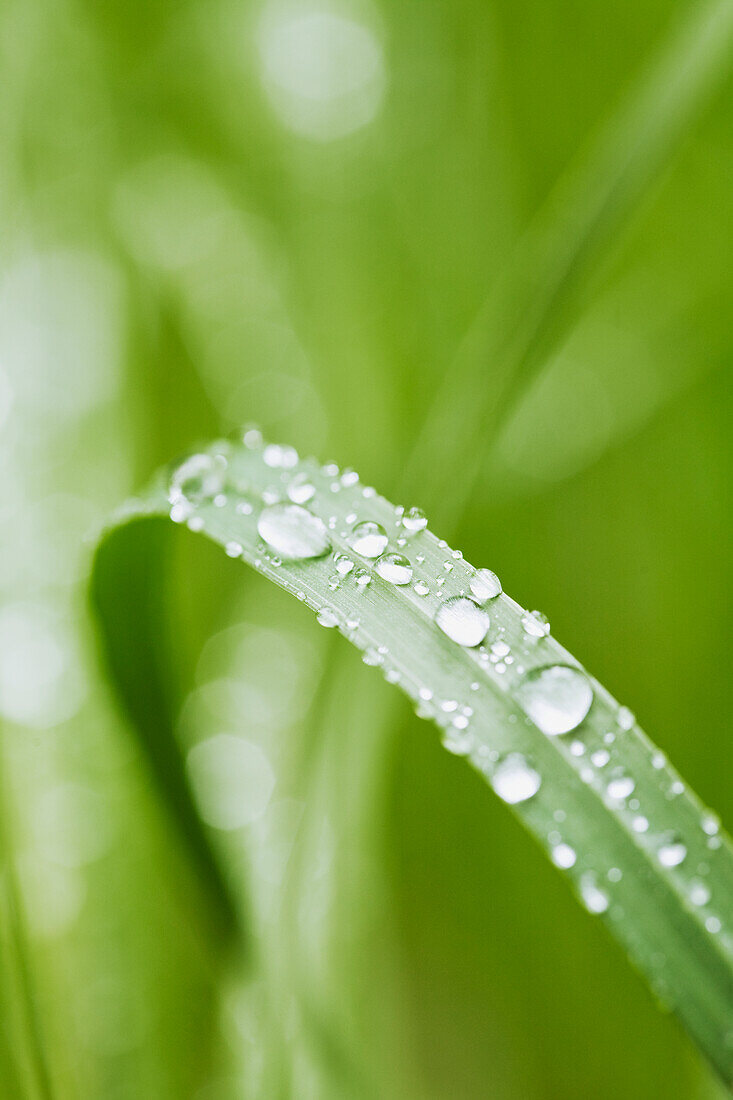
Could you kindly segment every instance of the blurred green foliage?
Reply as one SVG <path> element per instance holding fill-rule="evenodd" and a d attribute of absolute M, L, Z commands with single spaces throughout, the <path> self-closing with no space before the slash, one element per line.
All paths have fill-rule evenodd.
<path fill-rule="evenodd" d="M 0 12 L 0 54 L 4 107 L 0 121 L 0 445 L 3 463 L 0 632 L 3 854 L 0 1086 L 8 1097 L 226 1099 L 244 1097 L 522 1098 L 715 1098 L 720 1088 L 620 955 L 507 813 L 368 668 L 260 579 L 220 565 L 209 547 L 183 547 L 168 576 L 181 616 L 176 632 L 187 677 L 176 730 L 182 751 L 223 732 L 247 739 L 255 765 L 251 820 L 213 835 L 248 943 L 246 954 L 217 932 L 102 674 L 86 602 L 90 530 L 154 468 L 208 436 L 257 420 L 269 435 L 346 464 L 393 497 L 436 393 L 444 390 L 464 335 L 571 163 L 581 170 L 598 135 L 656 55 L 678 8 L 660 0 L 602 6 L 569 0 L 428 0 L 376 5 L 355 0 L 177 1 L 6 0 Z M 558 637 L 630 706 L 704 800 L 733 820 L 724 636 L 729 617 L 727 478 L 733 273 L 730 257 L 731 100 L 729 80 L 694 117 L 613 232 L 513 406 L 492 413 L 492 393 L 504 384 L 489 354 L 458 399 L 449 428 L 420 458 L 418 500 L 438 533 L 446 524 L 469 559 L 498 570 L 507 592 L 547 613 Z M 467 509 L 454 509 L 442 472 L 464 448 L 461 407 L 489 410 L 465 457 Z"/>

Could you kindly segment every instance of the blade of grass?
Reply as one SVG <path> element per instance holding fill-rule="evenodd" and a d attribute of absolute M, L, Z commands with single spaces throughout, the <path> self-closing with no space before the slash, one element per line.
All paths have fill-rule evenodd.
<path fill-rule="evenodd" d="M 733 43 L 733 5 L 727 0 L 694 2 L 679 23 L 674 17 L 672 29 L 588 149 L 570 166 L 537 215 L 478 312 L 434 398 L 422 430 L 409 456 L 401 486 L 405 499 L 419 499 L 425 455 L 442 455 L 433 494 L 448 525 L 458 522 L 488 456 L 485 441 L 497 438 L 497 426 L 505 421 L 576 318 L 645 196 L 730 72 L 730 60 Z M 466 402 L 466 394 L 482 396 Z"/>
<path fill-rule="evenodd" d="M 579 670 L 577 663 L 554 639 L 525 618 L 522 608 L 502 593 L 487 604 L 491 625 L 485 646 L 459 646 L 437 627 L 434 616 L 447 597 L 470 593 L 474 570 L 426 529 L 410 535 L 401 523 L 402 511 L 333 468 L 296 460 L 291 451 L 265 451 L 250 438 L 251 446 L 215 444 L 209 460 L 226 478 L 194 503 L 177 500 L 171 508 L 166 477 L 160 476 L 141 500 L 131 503 L 100 541 L 91 585 L 105 646 L 114 653 L 121 614 L 132 622 L 136 604 L 125 595 L 143 555 L 128 557 L 131 531 L 137 530 L 140 547 L 151 528 L 150 556 L 163 552 L 161 516 L 188 523 L 319 612 L 323 625 L 334 625 L 443 729 L 448 748 L 461 753 L 484 775 L 568 876 L 587 908 L 599 914 L 660 999 L 673 1009 L 726 1082 L 733 1078 L 733 851 L 726 836 L 626 713 L 595 680 L 577 670 L 575 682 L 592 688 L 592 707 L 570 736 L 547 736 L 527 694 L 532 670 L 560 665 Z M 315 488 L 308 507 L 328 533 L 329 552 L 309 560 L 281 560 L 257 533 L 265 501 L 284 500 L 299 473 Z M 351 545 L 353 524 L 362 519 L 380 523 L 390 537 L 390 548 L 410 556 L 414 583 L 400 587 L 383 578 L 372 562 Z M 139 671 L 130 677 L 130 664 L 118 662 L 111 671 L 134 719 L 140 721 Z M 343 576 L 335 570 L 335 555 L 345 554 L 355 567 Z M 146 625 L 147 645 L 163 636 L 162 623 Z M 150 680 L 160 674 L 153 650 L 145 650 Z M 430 589 L 424 595 L 412 585 L 420 580 Z M 294 513 L 294 522 L 303 523 L 303 512 Z M 128 627 L 128 645 L 137 636 Z"/>
<path fill-rule="evenodd" d="M 26 1095 L 43 1100 L 53 1100 L 53 1091 L 37 1007 L 33 973 L 32 954 L 28 942 L 22 901 L 15 866 L 14 848 L 9 819 L 9 808 L 4 780 L 4 736 L 0 730 L 0 885 L 1 916 L 8 952 L 7 964 L 3 969 L 3 977 L 10 986 L 7 1006 L 3 1014 L 3 1026 L 8 1028 L 13 1018 L 17 1020 L 17 1029 L 22 1035 L 21 1048 L 24 1054 L 24 1068 L 21 1072 L 26 1079 Z"/>

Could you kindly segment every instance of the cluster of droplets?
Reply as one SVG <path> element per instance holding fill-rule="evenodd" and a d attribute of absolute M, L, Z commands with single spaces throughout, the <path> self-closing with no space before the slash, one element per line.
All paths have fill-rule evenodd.
<path fill-rule="evenodd" d="M 510 646 L 501 636 L 484 646 L 491 627 L 490 603 L 502 594 L 502 586 L 496 574 L 485 568 L 468 573 L 467 592 L 444 596 L 444 586 L 461 554 L 451 550 L 432 586 L 426 577 L 415 576 L 415 567 L 425 563 L 425 555 L 392 551 L 385 526 L 373 519 L 359 519 L 355 512 L 347 516 L 351 528 L 342 533 L 347 551 L 334 551 L 330 530 L 336 526 L 335 517 L 327 523 L 306 507 L 317 493 L 312 475 L 297 469 L 298 455 L 292 447 L 264 443 L 254 428 L 243 436 L 246 447 L 260 449 L 267 469 L 280 471 L 285 487 L 263 491 L 256 526 L 272 565 L 321 559 L 332 554 L 333 575 L 329 583 L 333 590 L 346 580 L 364 593 L 375 575 L 391 586 L 410 588 L 419 598 L 434 593 L 439 599 L 433 616 L 437 628 L 453 643 L 471 650 L 480 649 L 480 660 L 502 674 L 512 659 Z M 414 688 L 420 714 L 434 718 L 443 729 L 443 743 L 452 752 L 473 757 L 501 799 L 512 806 L 529 800 L 539 793 L 543 779 L 533 762 L 518 751 L 501 755 L 475 743 L 469 728 L 473 710 L 450 699 L 436 700 L 428 687 Z M 532 723 L 547 737 L 562 737 L 579 729 L 595 701 L 591 682 L 581 669 L 568 664 L 551 664 L 521 671 L 513 696 Z M 199 531 L 204 523 L 197 511 L 204 503 L 221 508 L 227 501 L 227 459 L 224 453 L 200 453 L 187 457 L 172 473 L 168 492 L 171 518 Z M 610 807 L 632 809 L 631 830 L 640 836 L 649 833 L 649 820 L 638 811 L 634 779 L 617 768 L 610 769 L 603 790 Z M 594 871 L 586 870 L 577 878 L 580 898 L 592 913 L 604 913 L 611 903 L 608 890 Z M 680 868 L 688 857 L 688 847 L 676 833 L 664 833 L 654 840 L 657 860 L 664 869 Z M 397 510 L 397 545 L 402 552 L 428 525 L 420 509 Z M 555 865 L 568 871 L 577 864 L 577 852 L 553 829 L 548 838 L 550 855 Z M 546 638 L 551 628 L 547 618 L 538 611 L 524 611 L 519 622 L 529 642 Z M 338 627 L 356 640 L 360 618 L 344 619 L 327 605 L 317 612 L 317 621 L 326 628 Z M 391 663 L 387 649 L 383 646 L 365 649 L 364 663 L 381 667 L 390 682 L 401 682 L 401 672 Z M 330 464 L 320 469 L 332 493 L 359 483 L 356 473 Z M 605 744 L 588 754 L 593 768 L 581 767 L 581 779 L 590 783 L 612 758 Z M 700 874 L 688 883 L 687 892 L 691 905 L 703 908 L 711 901 L 711 891 Z M 717 820 L 706 814 L 701 823 L 710 849 L 720 846 Z M 615 725 L 624 733 L 635 727 L 635 716 L 627 707 L 618 708 Z M 233 539 L 224 546 L 229 557 L 242 555 L 243 545 Z M 571 756 L 585 756 L 585 744 L 577 739 L 568 744 Z M 234 511 L 249 516 L 255 510 L 248 500 L 238 500 Z M 712 914 L 706 918 L 706 929 L 718 933 L 722 922 Z M 683 785 L 674 779 L 666 792 L 669 799 L 683 792 Z M 651 761 L 653 768 L 664 769 L 667 759 L 655 752 Z M 608 882 L 618 881 L 622 873 L 614 867 L 606 875 Z M 359 490 L 366 500 L 375 495 L 371 488 Z M 610 746 L 616 735 L 609 730 L 603 741 Z M 448 554 L 447 543 L 437 544 Z"/>

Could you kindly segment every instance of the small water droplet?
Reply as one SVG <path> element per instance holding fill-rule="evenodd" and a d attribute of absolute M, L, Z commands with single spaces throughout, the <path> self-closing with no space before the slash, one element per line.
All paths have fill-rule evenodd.
<path fill-rule="evenodd" d="M 503 641 L 496 641 L 490 645 L 491 652 L 496 659 L 503 659 L 509 655 L 511 651 L 509 645 Z"/>
<path fill-rule="evenodd" d="M 718 819 L 711 814 L 705 814 L 701 819 L 701 826 L 704 832 L 709 836 L 714 836 L 719 831 L 720 825 Z"/>
<path fill-rule="evenodd" d="M 576 853 L 572 847 L 565 843 L 557 843 L 552 850 L 552 859 L 555 865 L 563 869 L 568 869 L 574 866 L 576 859 Z"/>
<path fill-rule="evenodd" d="M 425 596 L 429 594 L 429 587 L 424 581 L 420 580 L 415 583 L 413 589 L 417 595 L 421 596 Z"/>
<path fill-rule="evenodd" d="M 593 691 L 589 680 L 581 671 L 571 666 L 555 665 L 532 669 L 517 688 L 517 698 L 524 711 L 541 731 L 551 736 L 567 733 L 577 728 L 589 712 L 593 699 Z"/>
<path fill-rule="evenodd" d="M 371 582 L 371 575 L 367 570 L 361 569 L 357 569 L 354 573 L 354 579 L 358 587 L 364 591 Z"/>
<path fill-rule="evenodd" d="M 323 608 L 316 614 L 317 621 L 322 627 L 331 628 L 338 626 L 338 618 L 332 610 L 328 608 Z"/>
<path fill-rule="evenodd" d="M 257 449 L 262 445 L 263 441 L 262 433 L 258 427 L 248 427 L 243 434 L 243 444 L 249 449 Z"/>
<path fill-rule="evenodd" d="M 521 620 L 524 631 L 530 636 L 539 638 L 547 636 L 550 632 L 550 624 L 548 620 L 541 612 L 535 610 L 533 611 L 526 611 L 523 615 Z"/>
<path fill-rule="evenodd" d="M 490 779 L 492 787 L 502 800 L 510 804 L 516 804 L 527 800 L 536 794 L 541 785 L 541 778 L 539 774 L 520 753 L 512 753 L 504 758 L 498 765 Z"/>
<path fill-rule="evenodd" d="M 486 569 L 480 569 L 471 579 L 470 584 L 470 588 L 473 595 L 480 603 L 493 599 L 502 593 L 502 585 L 497 575 L 490 570 Z"/>
<path fill-rule="evenodd" d="M 291 446 L 275 444 L 268 444 L 263 451 L 263 460 L 266 465 L 271 468 L 291 468 L 297 464 L 298 460 L 298 455 L 295 449 Z"/>
<path fill-rule="evenodd" d="M 303 560 L 321 557 L 329 551 L 331 547 L 326 528 L 322 520 L 301 506 L 294 504 L 277 504 L 264 508 L 257 521 L 258 533 L 265 543 L 285 560 Z"/>
<path fill-rule="evenodd" d="M 399 586 L 409 584 L 413 575 L 413 570 L 410 561 L 402 555 L 395 553 L 388 553 L 381 556 L 377 561 L 375 567 L 377 574 L 390 583 Z"/>
<path fill-rule="evenodd" d="M 617 713 L 617 725 L 623 730 L 629 730 L 634 726 L 636 719 L 634 714 L 627 706 L 621 706 Z"/>
<path fill-rule="evenodd" d="M 608 751 L 604 749 L 598 749 L 591 756 L 591 761 L 594 766 L 600 768 L 605 766 L 610 761 L 610 755 Z"/>
<path fill-rule="evenodd" d="M 224 485 L 227 464 L 223 456 L 215 456 L 205 453 L 197 453 L 186 458 L 172 473 L 169 484 L 168 498 L 171 505 L 186 508 L 191 508 L 214 498 L 220 493 Z"/>
<path fill-rule="evenodd" d="M 354 563 L 346 554 L 339 554 L 335 560 L 335 566 L 337 573 L 341 576 L 346 576 L 354 569 Z"/>
<path fill-rule="evenodd" d="M 672 838 L 664 842 L 658 849 L 657 854 L 660 864 L 664 867 L 670 868 L 680 865 L 685 859 L 687 855 L 687 848 L 678 838 Z"/>
<path fill-rule="evenodd" d="M 402 517 L 402 525 L 406 531 L 412 534 L 424 530 L 427 525 L 427 519 L 424 513 L 418 507 L 412 507 L 405 511 Z"/>
<path fill-rule="evenodd" d="M 449 599 L 439 606 L 435 616 L 436 625 L 452 640 L 463 646 L 472 647 L 479 645 L 487 634 L 490 624 L 489 615 L 470 598 L 457 596 Z"/>
<path fill-rule="evenodd" d="M 235 558 L 241 555 L 243 551 L 243 548 L 241 544 L 235 541 L 226 542 L 225 548 L 225 552 L 227 556 Z"/>
<path fill-rule="evenodd" d="M 712 934 L 716 934 L 720 932 L 722 927 L 722 924 L 719 918 L 712 916 L 706 919 L 705 924 L 706 930 Z"/>
<path fill-rule="evenodd" d="M 595 874 L 590 871 L 582 876 L 579 883 L 580 895 L 584 905 L 588 911 L 594 914 L 599 914 L 603 913 L 608 909 L 610 902 L 609 896 L 603 889 L 598 886 Z"/>
<path fill-rule="evenodd" d="M 698 879 L 690 883 L 689 894 L 690 900 L 693 905 L 700 907 L 708 904 L 711 897 L 711 892 L 708 885 Z"/>
<path fill-rule="evenodd" d="M 608 783 L 606 790 L 609 797 L 614 800 L 621 801 L 627 798 L 633 791 L 635 787 L 634 780 L 628 776 L 617 776 Z"/>
<path fill-rule="evenodd" d="M 315 486 L 311 482 L 309 475 L 304 472 L 299 472 L 288 485 L 287 494 L 290 500 L 294 503 L 303 505 L 312 499 L 316 492 Z"/>
<path fill-rule="evenodd" d="M 644 816 L 641 815 L 634 818 L 632 822 L 632 827 L 636 833 L 645 833 L 649 828 L 649 820 Z"/>
<path fill-rule="evenodd" d="M 386 548 L 388 541 L 388 537 L 383 527 L 374 521 L 361 521 L 354 526 L 349 542 L 352 549 L 361 556 L 372 559 L 380 556 Z"/>
<path fill-rule="evenodd" d="M 358 473 L 352 469 L 346 468 L 342 473 L 340 479 L 341 485 L 344 487 L 350 487 L 358 483 L 359 479 Z"/>

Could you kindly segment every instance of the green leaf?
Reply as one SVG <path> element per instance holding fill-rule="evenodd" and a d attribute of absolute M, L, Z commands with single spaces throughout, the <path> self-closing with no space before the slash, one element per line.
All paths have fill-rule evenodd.
<path fill-rule="evenodd" d="M 298 459 L 292 448 L 263 447 L 258 433 L 247 433 L 244 444 L 219 443 L 157 478 L 143 497 L 128 504 L 103 535 L 96 556 L 91 586 L 111 671 L 165 801 L 224 921 L 235 920 L 228 892 L 189 793 L 174 734 L 175 702 L 164 688 L 170 677 L 172 610 L 165 602 L 165 563 L 172 536 L 183 526 L 206 536 L 313 608 L 323 626 L 335 627 L 441 728 L 446 748 L 461 754 L 485 777 L 561 869 L 587 909 L 601 917 L 663 1005 L 673 1010 L 727 1083 L 733 1078 L 733 856 L 729 839 L 622 707 L 547 632 L 549 626 L 493 587 L 441 539 L 359 481 L 355 473 Z M 380 526 L 355 532 L 362 521 Z"/>

